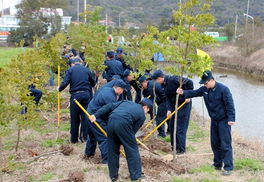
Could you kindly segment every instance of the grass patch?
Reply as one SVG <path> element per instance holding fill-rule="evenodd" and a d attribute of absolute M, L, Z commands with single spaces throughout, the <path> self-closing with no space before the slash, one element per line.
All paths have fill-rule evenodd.
<path fill-rule="evenodd" d="M 196 148 L 190 145 L 189 144 L 186 148 L 187 151 L 189 152 L 193 152 L 197 151 Z"/>
<path fill-rule="evenodd" d="M 61 145 L 66 143 L 67 142 L 63 139 L 59 139 L 61 138 L 57 139 L 58 140 L 54 139 L 44 140 L 41 144 L 42 147 L 48 148 L 52 147 L 56 145 Z"/>
<path fill-rule="evenodd" d="M 205 179 L 201 179 L 200 182 L 222 182 L 220 180 L 208 178 L 203 178 Z"/>
<path fill-rule="evenodd" d="M 32 127 L 34 130 L 42 134 L 43 135 L 54 132 L 55 130 L 55 128 L 54 127 L 46 126 L 45 125 L 47 124 L 45 120 L 40 120 L 36 121 Z"/>
<path fill-rule="evenodd" d="M 264 166 L 263 163 L 255 159 L 245 158 L 247 159 L 239 159 L 234 161 L 235 165 L 235 169 L 240 170 L 242 169 L 255 172 L 257 171 L 261 171 L 264 170 Z"/>
<path fill-rule="evenodd" d="M 191 180 L 187 178 L 173 177 L 174 178 L 170 181 L 173 182 L 193 182 Z"/>
<path fill-rule="evenodd" d="M 36 181 L 38 182 L 48 181 L 55 177 L 55 174 L 51 172 L 49 172 L 45 174 L 40 177 L 41 178 Z"/>
<path fill-rule="evenodd" d="M 170 136 L 166 136 L 165 138 L 162 138 L 163 141 L 171 143 L 170 142 Z"/>
<path fill-rule="evenodd" d="M 63 123 L 62 125 L 61 123 L 60 130 L 61 131 L 70 131 L 70 123 Z"/>
<path fill-rule="evenodd" d="M 0 67 L 3 67 L 10 63 L 11 59 L 18 57 L 16 56 L 24 52 L 27 48 L 0 48 L 0 58 L 1 56 L 0 63 Z"/>
<path fill-rule="evenodd" d="M 189 173 L 193 174 L 198 173 L 203 173 L 214 174 L 215 173 L 215 169 L 209 165 L 207 164 L 205 165 L 203 165 L 197 168 L 190 169 Z"/>
<path fill-rule="evenodd" d="M 15 160 L 16 156 L 14 155 L 9 155 L 7 158 L 7 163 L 0 167 L 0 171 L 5 173 L 9 173 L 14 171 L 17 170 L 21 170 L 25 169 L 26 166 L 22 163 L 19 163 L 15 162 Z"/>
<path fill-rule="evenodd" d="M 200 139 L 206 138 L 204 137 L 208 136 L 205 130 L 201 129 L 198 124 L 197 124 L 192 121 L 190 121 L 188 133 L 187 138 L 188 140 L 194 142 L 198 142 L 202 140 Z"/>
<path fill-rule="evenodd" d="M 62 114 L 65 114 L 70 113 L 69 109 L 62 109 L 60 110 Z"/>
<path fill-rule="evenodd" d="M 16 144 L 16 139 L 12 138 L 11 138 L 7 140 L 6 140 L 3 145 L 3 149 L 6 150 L 10 150 L 14 148 Z"/>

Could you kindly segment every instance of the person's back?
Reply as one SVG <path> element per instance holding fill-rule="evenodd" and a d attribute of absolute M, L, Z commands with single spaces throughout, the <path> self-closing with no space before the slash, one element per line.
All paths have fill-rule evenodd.
<path fill-rule="evenodd" d="M 76 92 L 77 91 L 91 91 L 91 88 L 95 85 L 95 81 L 91 72 L 88 68 L 85 67 L 80 64 L 76 64 L 67 70 L 65 79 L 62 83 L 60 90 L 62 90 L 69 84 L 70 84 L 70 88 L 69 92 L 72 93 Z"/>
<path fill-rule="evenodd" d="M 107 76 L 108 76 L 107 80 L 110 81 L 114 75 L 118 75 L 122 76 L 123 74 L 123 66 L 121 62 L 114 59 L 110 60 L 106 60 L 105 63 L 106 67 L 107 65 L 106 73 L 107 71 Z"/>
<path fill-rule="evenodd" d="M 133 127 L 134 132 L 136 132 L 143 123 L 144 122 L 145 118 L 144 110 L 143 110 L 141 105 L 133 102 L 131 101 L 120 101 L 120 102 L 117 108 L 112 111 L 109 117 L 110 118 L 113 120 L 118 119 L 118 122 L 124 122 L 130 124 L 132 125 L 130 126 L 135 126 L 135 128 Z M 143 121 L 142 123 L 138 122 L 140 121 Z"/>
<path fill-rule="evenodd" d="M 93 99 L 90 102 L 88 106 L 88 110 L 90 114 L 92 114 L 94 113 L 103 106 L 109 103 L 114 102 L 117 100 L 116 95 L 113 88 L 109 87 L 104 87 L 106 88 L 101 89 L 99 93 L 95 95 Z"/>

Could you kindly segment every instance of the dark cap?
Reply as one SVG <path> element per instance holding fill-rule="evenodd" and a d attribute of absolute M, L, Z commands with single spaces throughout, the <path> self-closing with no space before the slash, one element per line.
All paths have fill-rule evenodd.
<path fill-rule="evenodd" d="M 111 58 L 114 57 L 115 53 L 112 51 L 108 51 L 106 55 L 107 56 Z"/>
<path fill-rule="evenodd" d="M 150 110 L 151 110 L 153 106 L 153 102 L 149 99 L 148 98 L 144 98 L 141 100 L 141 104 L 142 103 L 148 106 Z"/>
<path fill-rule="evenodd" d="M 79 63 L 81 62 L 81 59 L 77 58 L 73 58 L 68 60 L 70 61 L 68 62 L 70 65 L 76 63 L 80 62 Z"/>
<path fill-rule="evenodd" d="M 144 76 L 142 76 L 137 80 L 141 83 L 142 83 L 146 80 L 148 79 Z"/>
<path fill-rule="evenodd" d="M 208 81 L 212 79 L 214 79 L 211 71 L 207 70 L 209 71 L 204 71 L 200 81 L 199 80 L 199 84 L 204 84 Z"/>
<path fill-rule="evenodd" d="M 119 48 L 116 49 L 116 53 L 120 54 L 123 53 L 123 49 L 119 47 Z"/>
<path fill-rule="evenodd" d="M 126 84 L 123 80 L 119 79 L 119 81 L 118 79 L 114 85 L 114 87 L 119 87 L 125 89 L 127 85 Z"/>
<path fill-rule="evenodd" d="M 161 70 L 157 70 L 153 73 L 152 78 L 153 79 L 155 80 L 159 77 L 163 77 L 164 75 L 164 74 Z"/>
<path fill-rule="evenodd" d="M 127 69 L 123 72 L 123 76 L 124 78 L 130 75 L 131 71 L 128 69 Z"/>

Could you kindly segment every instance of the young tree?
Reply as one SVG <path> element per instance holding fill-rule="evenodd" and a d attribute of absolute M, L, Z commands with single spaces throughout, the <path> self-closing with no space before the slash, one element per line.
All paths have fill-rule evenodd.
<path fill-rule="evenodd" d="M 212 61 L 210 58 L 197 55 L 197 49 L 203 48 L 212 44 L 215 42 L 213 38 L 209 36 L 207 36 L 203 33 L 206 27 L 214 23 L 214 16 L 210 12 L 211 4 L 212 0 L 201 1 L 203 0 L 188 0 L 182 4 L 180 9 L 179 9 L 173 13 L 173 17 L 176 23 L 176 25 L 172 27 L 168 30 L 160 34 L 163 38 L 164 41 L 162 42 L 164 46 L 163 53 L 168 60 L 176 61 L 176 67 L 167 67 L 166 70 L 171 73 L 180 76 L 179 84 L 180 82 L 180 89 L 183 84 L 183 74 L 191 77 L 194 75 L 202 76 L 203 71 L 211 69 L 212 65 Z M 176 158 L 176 137 L 177 115 L 177 109 L 175 115 L 173 140 L 174 142 L 173 150 L 174 161 Z M 178 108 L 178 103 L 179 95 L 177 95 L 176 100 L 176 104 L 175 108 Z M 191 26 L 193 26 L 197 29 L 195 31 L 191 31 Z"/>

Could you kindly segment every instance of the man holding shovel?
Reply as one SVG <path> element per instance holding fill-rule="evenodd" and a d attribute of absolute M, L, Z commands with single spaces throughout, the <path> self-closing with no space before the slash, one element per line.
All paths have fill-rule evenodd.
<path fill-rule="evenodd" d="M 121 101 L 116 103 L 112 103 L 108 104 L 101 108 L 89 118 L 93 123 L 98 118 L 104 118 L 109 117 L 108 124 L 108 165 L 111 181 L 117 181 L 118 177 L 119 163 L 120 145 L 123 145 L 125 152 L 129 170 L 131 180 L 139 180 L 142 176 L 141 162 L 136 139 L 135 136 L 136 133 L 143 124 L 146 118 L 145 114 L 151 110 L 153 105 L 151 99 L 143 98 L 140 104 L 135 103 L 130 101 Z"/>
<path fill-rule="evenodd" d="M 231 126 L 235 124 L 235 110 L 232 95 L 228 87 L 222 84 L 215 81 L 211 71 L 205 71 L 202 76 L 201 80 L 199 83 L 205 85 L 196 90 L 187 90 L 177 89 L 177 93 L 184 96 L 185 98 L 189 98 L 203 96 L 209 115 L 211 118 L 211 145 L 214 155 L 214 162 L 213 166 L 214 166 L 216 170 L 221 170 L 224 162 L 224 170 L 223 175 L 227 176 L 230 175 L 233 168 L 233 158 L 232 145 L 231 130 Z"/>

